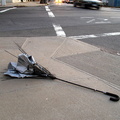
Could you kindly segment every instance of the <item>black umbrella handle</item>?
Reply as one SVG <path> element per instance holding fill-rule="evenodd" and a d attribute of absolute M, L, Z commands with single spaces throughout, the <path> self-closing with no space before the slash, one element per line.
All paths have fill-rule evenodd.
<path fill-rule="evenodd" d="M 111 93 L 107 92 L 103 93 L 109 96 L 111 96 L 110 99 L 112 101 L 116 102 L 120 100 L 120 97 L 118 95 Z"/>
<path fill-rule="evenodd" d="M 100 90 L 98 90 L 85 86 L 75 83 L 61 79 L 54 76 L 48 76 L 52 79 L 56 79 L 61 81 L 64 82 L 74 85 L 85 88 L 91 90 L 96 91 L 94 92 L 99 92 L 104 94 L 110 96 L 110 100 L 116 102 L 120 100 L 120 97 L 117 95 L 109 92 L 105 92 Z"/>

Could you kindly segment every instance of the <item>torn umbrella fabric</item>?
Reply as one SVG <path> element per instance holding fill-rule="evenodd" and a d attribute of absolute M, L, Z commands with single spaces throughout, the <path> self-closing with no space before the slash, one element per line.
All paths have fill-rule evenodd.
<path fill-rule="evenodd" d="M 11 62 L 8 64 L 8 68 L 7 72 L 4 73 L 4 75 L 8 75 L 9 76 L 18 78 L 31 77 L 40 77 L 38 76 L 43 77 L 47 77 L 54 78 L 54 74 L 53 76 L 47 69 L 35 62 L 35 58 L 34 60 L 33 56 L 29 56 L 29 55 L 22 53 L 24 54 L 20 54 L 18 57 L 18 61 L 17 63 L 13 62 Z"/>

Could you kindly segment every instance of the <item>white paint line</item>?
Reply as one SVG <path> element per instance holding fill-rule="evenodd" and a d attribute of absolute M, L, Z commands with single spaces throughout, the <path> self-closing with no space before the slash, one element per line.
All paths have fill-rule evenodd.
<path fill-rule="evenodd" d="M 50 7 L 46 6 L 45 5 L 45 9 L 48 9 Z"/>
<path fill-rule="evenodd" d="M 66 37 L 66 35 L 61 26 L 59 25 L 53 24 L 54 29 L 57 35 L 58 36 L 62 37 Z M 55 17 L 55 16 L 49 8 L 48 6 L 45 6 L 45 8 L 48 13 L 49 17 Z"/>
<path fill-rule="evenodd" d="M 85 23 L 90 23 L 96 20 L 94 19 L 88 21 Z"/>
<path fill-rule="evenodd" d="M 45 6 L 45 8 L 48 13 L 49 17 L 55 17 L 55 16 L 51 11 L 48 6 Z"/>
<path fill-rule="evenodd" d="M 79 17 L 83 19 L 86 18 L 95 18 L 93 17 Z"/>
<path fill-rule="evenodd" d="M 54 29 L 56 32 L 57 36 L 64 37 L 66 37 L 66 35 L 61 26 L 59 25 L 53 24 Z"/>
<path fill-rule="evenodd" d="M 45 8 L 47 12 L 50 11 L 51 11 L 48 6 L 45 6 Z"/>
<path fill-rule="evenodd" d="M 104 19 L 104 21 L 107 21 L 109 19 Z"/>
<path fill-rule="evenodd" d="M 120 19 L 120 17 L 109 17 L 112 18 L 114 18 L 117 19 L 115 18 Z"/>
<path fill-rule="evenodd" d="M 55 17 L 53 13 L 51 11 L 49 12 L 48 13 L 49 17 Z"/>
<path fill-rule="evenodd" d="M 51 11 L 48 6 L 45 6 L 46 11 Z"/>
<path fill-rule="evenodd" d="M 101 18 L 96 18 L 99 20 L 107 21 L 109 19 Z"/>
<path fill-rule="evenodd" d="M 95 22 L 95 24 L 100 24 L 111 23 L 110 21 L 105 22 L 103 21 L 99 22 Z"/>
<path fill-rule="evenodd" d="M 16 9 L 16 7 L 12 7 L 14 8 L 10 8 L 3 10 L 1 10 L 0 13 L 1 13 L 14 9 Z"/>
<path fill-rule="evenodd" d="M 94 35 L 81 35 L 79 36 L 71 36 L 68 38 L 79 39 L 83 39 L 92 38 L 96 38 L 98 36 Z"/>
<path fill-rule="evenodd" d="M 104 33 L 100 35 L 104 37 L 105 36 L 115 36 L 120 35 L 120 32 L 115 32 L 111 33 Z"/>
<path fill-rule="evenodd" d="M 112 33 L 106 33 L 93 35 L 85 35 L 75 36 L 71 36 L 68 38 L 79 39 L 83 39 L 94 38 L 101 37 L 114 36 L 119 36 L 120 34 L 120 32 L 114 32 Z"/>

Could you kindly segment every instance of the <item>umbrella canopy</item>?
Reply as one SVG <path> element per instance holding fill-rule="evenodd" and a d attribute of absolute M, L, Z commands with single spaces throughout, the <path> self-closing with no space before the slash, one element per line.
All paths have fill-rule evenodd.
<path fill-rule="evenodd" d="M 47 69 L 40 65 L 36 62 L 33 56 L 29 56 L 28 54 L 23 53 L 18 56 L 18 61 L 17 63 L 13 62 L 11 62 L 8 64 L 8 68 L 7 72 L 4 73 L 4 75 L 8 75 L 9 76 L 18 78 L 31 77 L 48 77 L 54 79 L 55 79 L 55 76 L 50 73 Z"/>

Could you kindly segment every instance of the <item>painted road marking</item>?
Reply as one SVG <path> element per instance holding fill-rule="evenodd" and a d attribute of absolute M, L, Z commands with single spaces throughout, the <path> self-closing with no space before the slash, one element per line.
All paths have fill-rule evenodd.
<path fill-rule="evenodd" d="M 89 17 L 88 17 L 80 17 L 81 19 L 85 19 L 89 21 L 86 21 L 87 24 L 92 23 L 98 24 L 111 23 L 111 22 L 107 20 L 109 19 L 101 18 Z"/>
<path fill-rule="evenodd" d="M 10 10 L 15 9 L 17 8 L 15 7 L 11 8 L 10 8 L 3 10 L 1 10 L 0 13 L 3 13 Z"/>
<path fill-rule="evenodd" d="M 94 19 L 88 21 L 85 23 L 90 23 L 96 20 Z"/>
<path fill-rule="evenodd" d="M 56 32 L 57 36 L 62 37 L 66 37 L 66 35 L 61 26 L 59 25 L 53 24 L 54 29 Z"/>
<path fill-rule="evenodd" d="M 110 21 L 106 22 L 103 21 L 99 22 L 95 22 L 95 24 L 101 24 L 108 23 L 112 23 Z"/>
<path fill-rule="evenodd" d="M 50 10 L 48 6 L 45 6 L 45 8 L 48 13 L 49 17 L 55 17 L 55 16 L 51 10 Z"/>
<path fill-rule="evenodd" d="M 120 19 L 120 17 L 111 17 L 109 18 Z"/>
<path fill-rule="evenodd" d="M 45 9 L 49 9 L 49 7 L 47 6 L 45 6 Z"/>
<path fill-rule="evenodd" d="M 83 19 L 86 18 L 95 18 L 93 17 L 79 17 Z"/>
<path fill-rule="evenodd" d="M 49 6 L 45 6 L 47 12 L 48 11 L 52 11 L 47 7 Z"/>
<path fill-rule="evenodd" d="M 94 38 L 101 37 L 114 36 L 119 36 L 120 34 L 120 32 L 115 32 L 111 33 L 107 33 L 99 34 L 93 35 L 95 34 L 89 35 L 85 35 L 75 36 L 71 36 L 68 38 L 79 39 L 83 39 Z"/>
<path fill-rule="evenodd" d="M 56 17 L 54 15 L 50 10 L 48 13 L 49 17 Z"/>
<path fill-rule="evenodd" d="M 54 24 L 53 22 L 53 26 L 55 31 L 57 35 L 57 36 L 62 37 L 66 37 L 66 35 L 62 28 L 59 24 Z M 45 8 L 48 13 L 49 17 L 55 17 L 55 16 L 49 8 L 48 6 L 45 6 Z"/>

